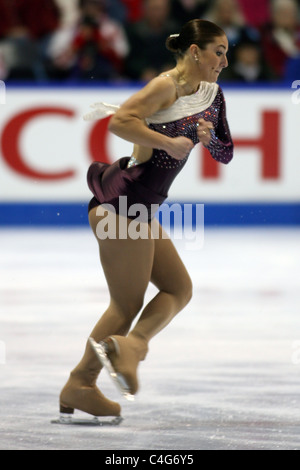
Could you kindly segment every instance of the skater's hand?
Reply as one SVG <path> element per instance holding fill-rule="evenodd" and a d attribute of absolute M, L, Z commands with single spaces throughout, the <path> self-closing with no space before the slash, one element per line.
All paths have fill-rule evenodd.
<path fill-rule="evenodd" d="M 168 144 L 164 150 L 172 157 L 178 160 L 181 160 L 187 157 L 190 153 L 194 146 L 193 142 L 189 139 L 185 137 L 181 136 L 178 137 L 170 138 L 168 142 Z"/>
<path fill-rule="evenodd" d="M 199 140 L 203 145 L 207 146 L 210 144 L 211 136 L 210 130 L 214 129 L 214 127 L 212 123 L 203 119 L 199 119 L 197 125 L 197 133 Z"/>

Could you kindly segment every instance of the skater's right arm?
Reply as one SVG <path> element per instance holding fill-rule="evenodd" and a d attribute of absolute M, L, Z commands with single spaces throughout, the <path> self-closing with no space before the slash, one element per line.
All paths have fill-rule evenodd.
<path fill-rule="evenodd" d="M 161 149 L 174 158 L 179 159 L 185 158 L 193 148 L 193 142 L 188 138 L 181 136 L 173 138 L 154 131 L 148 128 L 145 122 L 146 118 L 151 116 L 162 109 L 166 109 L 172 105 L 176 99 L 176 90 L 173 80 L 168 77 L 157 77 L 149 82 L 144 88 L 136 93 L 124 103 L 111 119 L 109 125 L 109 130 L 116 135 L 130 142 L 143 147 Z"/>

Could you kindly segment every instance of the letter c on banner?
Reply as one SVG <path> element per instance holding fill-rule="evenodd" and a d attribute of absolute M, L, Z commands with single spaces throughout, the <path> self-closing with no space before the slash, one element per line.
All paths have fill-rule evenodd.
<path fill-rule="evenodd" d="M 53 114 L 68 117 L 74 117 L 74 112 L 65 108 L 49 107 L 41 107 L 32 109 L 19 114 L 7 123 L 3 130 L 1 144 L 1 148 L 4 160 L 14 171 L 29 178 L 44 180 L 58 180 L 72 177 L 76 173 L 72 170 L 69 170 L 58 173 L 46 173 L 35 170 L 25 163 L 20 148 L 20 135 L 27 123 L 32 119 L 40 115 Z"/>
<path fill-rule="evenodd" d="M 92 161 L 100 161 L 104 163 L 111 163 L 108 150 L 108 135 L 109 137 L 108 129 L 108 125 L 111 115 L 106 118 L 101 120 L 98 120 L 91 130 L 89 138 L 89 150 L 91 157 Z"/>

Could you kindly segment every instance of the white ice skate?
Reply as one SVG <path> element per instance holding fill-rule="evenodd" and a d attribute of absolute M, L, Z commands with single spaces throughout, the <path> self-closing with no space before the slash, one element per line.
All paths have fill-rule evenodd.
<path fill-rule="evenodd" d="M 129 391 L 129 387 L 124 377 L 120 373 L 116 372 L 107 354 L 108 350 L 107 344 L 104 342 L 97 343 L 94 339 L 90 337 L 89 341 L 103 367 L 106 369 L 110 377 L 119 390 L 123 397 L 130 401 L 134 401 L 134 396 Z"/>

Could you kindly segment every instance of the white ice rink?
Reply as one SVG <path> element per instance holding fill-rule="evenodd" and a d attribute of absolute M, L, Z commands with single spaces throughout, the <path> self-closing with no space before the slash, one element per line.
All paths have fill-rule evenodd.
<path fill-rule="evenodd" d="M 152 341 L 147 359 L 140 367 L 141 389 L 133 403 L 121 399 L 105 372 L 101 373 L 98 384 L 106 395 L 122 404 L 124 421 L 117 427 L 58 426 L 49 422 L 58 416 L 58 395 L 71 370 L 80 358 L 88 335 L 107 304 L 108 298 L 105 281 L 99 263 L 96 243 L 89 229 L 49 230 L 3 229 L 0 236 L 0 449 L 57 450 L 61 449 L 126 450 L 152 449 L 159 450 L 223 450 L 270 449 L 275 450 L 300 449 L 300 229 L 206 229 L 204 248 L 199 251 L 187 251 L 182 242 L 175 242 L 194 282 L 194 297 L 188 307 L 161 333 Z M 151 287 L 147 299 L 156 292 Z"/>

